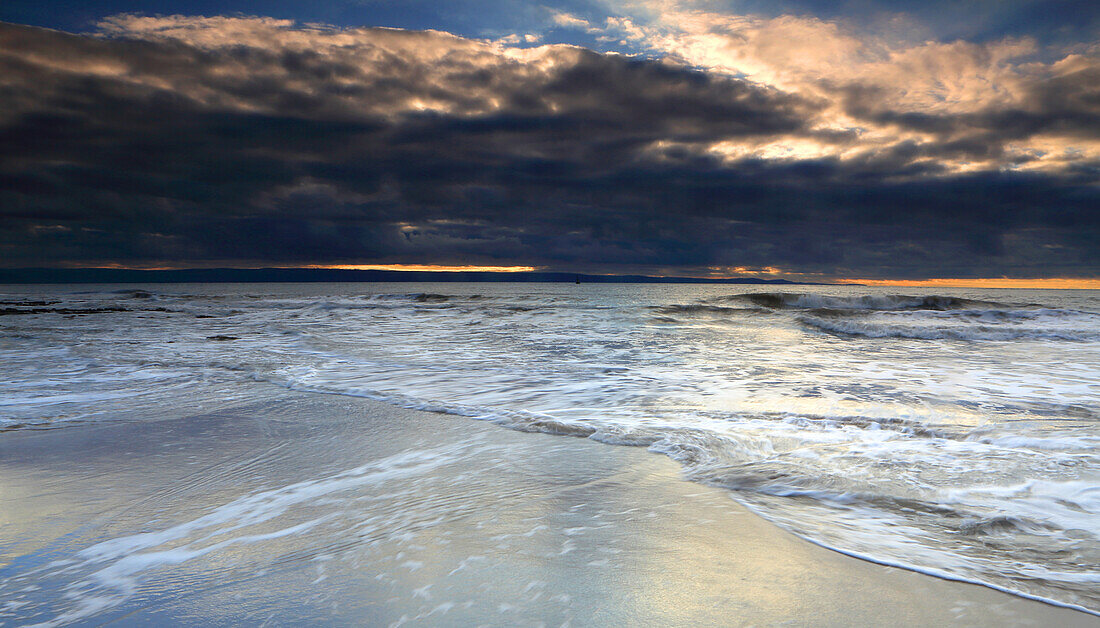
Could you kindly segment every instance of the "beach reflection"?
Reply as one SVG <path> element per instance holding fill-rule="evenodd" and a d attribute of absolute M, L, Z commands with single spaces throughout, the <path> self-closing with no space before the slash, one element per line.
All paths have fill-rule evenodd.
<path fill-rule="evenodd" d="M 5 542 L 0 577 L 0 618 L 50 625 L 93 622 L 214 624 L 326 622 L 363 625 L 423 624 L 564 625 L 655 623 L 680 626 L 733 618 L 766 624 L 792 617 L 812 617 L 826 624 L 881 612 L 875 600 L 890 599 L 900 615 L 915 621 L 959 612 L 941 598 L 917 596 L 897 583 L 911 581 L 972 597 L 975 590 L 855 561 L 801 542 L 747 513 L 719 490 L 680 481 L 675 463 L 637 448 L 609 447 L 591 441 L 513 432 L 459 418 L 397 410 L 367 401 L 289 394 L 224 415 L 23 435 L 0 442 Z M 990 608 L 1031 609 L 1030 603 L 982 589 L 982 621 L 998 617 Z M 850 596 L 852 583 L 861 588 L 861 596 Z M 1041 612 L 1077 614 L 1040 606 Z"/>

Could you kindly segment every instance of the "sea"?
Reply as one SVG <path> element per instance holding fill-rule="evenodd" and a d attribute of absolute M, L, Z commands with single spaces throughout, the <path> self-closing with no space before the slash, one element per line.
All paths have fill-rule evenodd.
<path fill-rule="evenodd" d="M 0 286 L 0 440 L 29 430 L 74 430 L 92 424 L 132 425 L 248 404 L 285 389 L 311 394 L 361 397 L 517 430 L 591 439 L 612 446 L 642 447 L 678 462 L 688 480 L 720 487 L 754 513 L 801 538 L 853 556 L 1100 614 L 1100 291 L 667 284 L 461 283 L 216 284 Z"/>

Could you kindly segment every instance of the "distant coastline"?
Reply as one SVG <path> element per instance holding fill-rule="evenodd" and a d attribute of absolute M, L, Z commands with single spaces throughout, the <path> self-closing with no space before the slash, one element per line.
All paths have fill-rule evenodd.
<path fill-rule="evenodd" d="M 97 268 L 63 269 L 39 268 L 20 268 L 16 269 L 0 269 L 0 284 L 165 283 L 220 283 L 375 282 L 520 282 L 543 283 L 643 283 L 734 284 L 767 285 L 842 285 L 823 283 L 797 282 L 782 279 L 666 277 L 641 275 L 594 275 L 560 272 L 473 272 L 353 270 L 278 268 L 240 269 L 226 268 L 155 270 Z"/>

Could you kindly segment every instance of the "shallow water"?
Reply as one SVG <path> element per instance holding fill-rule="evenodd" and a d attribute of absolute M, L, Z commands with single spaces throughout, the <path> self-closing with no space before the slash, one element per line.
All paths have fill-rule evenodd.
<path fill-rule="evenodd" d="M 527 431 L 583 436 L 608 443 L 646 446 L 680 461 L 689 477 L 717 485 L 767 519 L 819 544 L 867 558 L 1100 612 L 1100 296 L 1085 291 L 949 290 L 926 291 L 824 286 L 769 287 L 697 285 L 435 284 L 182 285 L 0 287 L 0 361 L 7 369 L 0 393 L 0 430 L 53 429 L 90 422 L 135 422 L 178 417 L 263 399 L 275 388 L 363 397 L 486 420 Z"/>

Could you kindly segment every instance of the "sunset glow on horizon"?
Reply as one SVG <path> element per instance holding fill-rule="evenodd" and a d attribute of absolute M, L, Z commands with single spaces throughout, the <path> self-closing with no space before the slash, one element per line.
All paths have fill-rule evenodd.
<path fill-rule="evenodd" d="M 1100 278 L 1003 278 L 974 278 L 970 279 L 948 278 L 940 278 L 917 280 L 863 279 L 839 279 L 836 283 L 845 284 L 859 284 L 871 286 L 919 287 L 969 288 L 1064 289 L 1100 290 Z"/>
<path fill-rule="evenodd" d="M 266 266 L 257 264 L 235 265 L 223 261 L 198 264 L 170 264 L 162 262 L 147 264 L 126 264 L 118 262 L 101 262 L 86 265 L 68 264 L 60 268 L 91 270 L 99 269 L 141 271 L 171 271 L 213 269 L 240 270 L 328 270 L 455 273 L 463 272 L 484 273 L 516 273 L 539 272 L 572 275 L 611 276 L 634 275 L 660 278 L 668 280 L 683 279 L 731 280 L 748 279 L 782 279 L 796 283 L 926 288 L 959 288 L 1100 290 L 1100 278 L 1077 277 L 1025 278 L 999 277 L 975 278 L 940 278 L 910 279 L 829 277 L 819 273 L 812 274 L 798 273 L 774 267 L 756 268 L 737 267 L 723 268 L 712 267 L 699 272 L 671 273 L 653 269 L 648 272 L 579 272 L 532 265 L 456 265 L 434 264 L 319 264 Z"/>
<path fill-rule="evenodd" d="M 325 270 L 355 270 L 366 271 L 370 270 L 410 272 L 528 272 L 539 270 L 534 266 L 498 266 L 464 265 L 407 264 L 334 264 L 332 265 L 308 265 L 295 268 L 301 268 Z"/>

